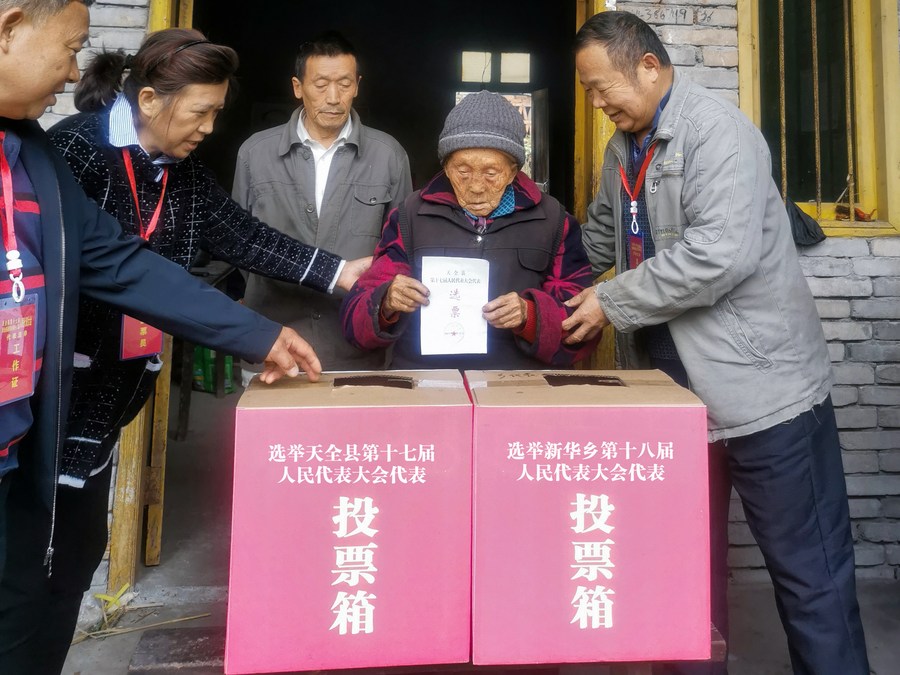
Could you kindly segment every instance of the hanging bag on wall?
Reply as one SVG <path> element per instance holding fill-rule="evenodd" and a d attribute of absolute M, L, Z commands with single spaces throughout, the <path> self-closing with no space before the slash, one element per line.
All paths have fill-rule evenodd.
<path fill-rule="evenodd" d="M 816 244 L 824 240 L 826 236 L 816 220 L 800 209 L 794 201 L 786 199 L 786 209 L 789 217 L 793 239 L 796 245 L 805 247 Z"/>

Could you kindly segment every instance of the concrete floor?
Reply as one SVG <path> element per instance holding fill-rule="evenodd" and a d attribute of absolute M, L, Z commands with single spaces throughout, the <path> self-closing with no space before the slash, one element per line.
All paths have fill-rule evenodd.
<path fill-rule="evenodd" d="M 140 625 L 209 613 L 208 617 L 184 622 L 183 626 L 224 626 L 228 568 L 232 466 L 233 410 L 240 396 L 236 393 L 218 401 L 211 394 L 193 394 L 188 440 L 169 444 L 161 566 L 138 569 L 136 605 L 159 604 L 155 609 L 130 613 L 121 625 Z M 785 640 L 776 612 L 770 585 L 733 585 L 729 595 L 732 629 L 729 664 L 730 675 L 787 675 L 791 673 Z M 872 673 L 879 675 L 898 675 L 900 664 L 900 582 L 862 582 L 859 593 Z M 64 675 L 125 675 L 142 633 L 138 631 L 99 640 L 88 640 L 71 648 L 64 671 Z"/>

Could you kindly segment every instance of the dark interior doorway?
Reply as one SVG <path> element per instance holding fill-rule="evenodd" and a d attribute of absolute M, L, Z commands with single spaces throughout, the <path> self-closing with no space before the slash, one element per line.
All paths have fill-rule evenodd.
<path fill-rule="evenodd" d="M 539 0 L 494 0 L 482 3 L 435 0 L 415 3 L 390 0 L 262 0 L 256 3 L 234 0 L 195 0 L 193 23 L 212 40 L 235 47 L 241 58 L 239 95 L 221 117 L 215 134 L 198 152 L 226 187 L 230 186 L 238 147 L 251 133 L 285 122 L 295 105 L 290 85 L 294 58 L 300 43 L 328 29 L 338 29 L 354 44 L 360 56 L 361 88 L 355 106 L 364 124 L 389 133 L 401 143 L 409 155 L 415 188 L 421 187 L 439 168 L 436 155 L 437 140 L 447 113 L 455 103 L 456 92 L 473 88 L 461 85 L 461 55 L 462 51 L 530 53 L 531 61 L 530 82 L 520 85 L 521 93 L 547 89 L 549 120 L 549 191 L 571 209 L 573 189 L 574 70 L 571 46 L 575 23 L 575 2 Z M 516 87 L 507 85 L 503 92 L 515 93 Z"/>

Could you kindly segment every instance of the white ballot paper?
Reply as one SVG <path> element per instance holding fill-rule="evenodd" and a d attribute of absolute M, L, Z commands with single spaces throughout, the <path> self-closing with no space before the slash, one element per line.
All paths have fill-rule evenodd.
<path fill-rule="evenodd" d="M 488 301 L 489 262 L 483 259 L 434 256 L 422 256 L 422 283 L 430 290 L 429 305 L 421 307 L 421 354 L 426 355 L 455 354 L 487 354 L 487 323 L 482 314 L 482 308 Z"/>

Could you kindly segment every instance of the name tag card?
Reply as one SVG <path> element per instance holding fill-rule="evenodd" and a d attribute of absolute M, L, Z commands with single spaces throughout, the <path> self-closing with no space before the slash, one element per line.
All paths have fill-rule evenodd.
<path fill-rule="evenodd" d="M 162 331 L 132 317 L 123 314 L 120 354 L 120 361 L 152 356 L 162 351 L 163 337 Z"/>
<path fill-rule="evenodd" d="M 640 265 L 643 261 L 643 239 L 640 234 L 636 235 L 630 234 L 628 237 L 628 251 L 629 269 L 634 269 Z"/>
<path fill-rule="evenodd" d="M 37 303 L 37 295 L 31 294 L 25 296 L 20 304 L 9 298 L 0 300 L 0 406 L 33 395 L 35 383 L 36 329 Z"/>

